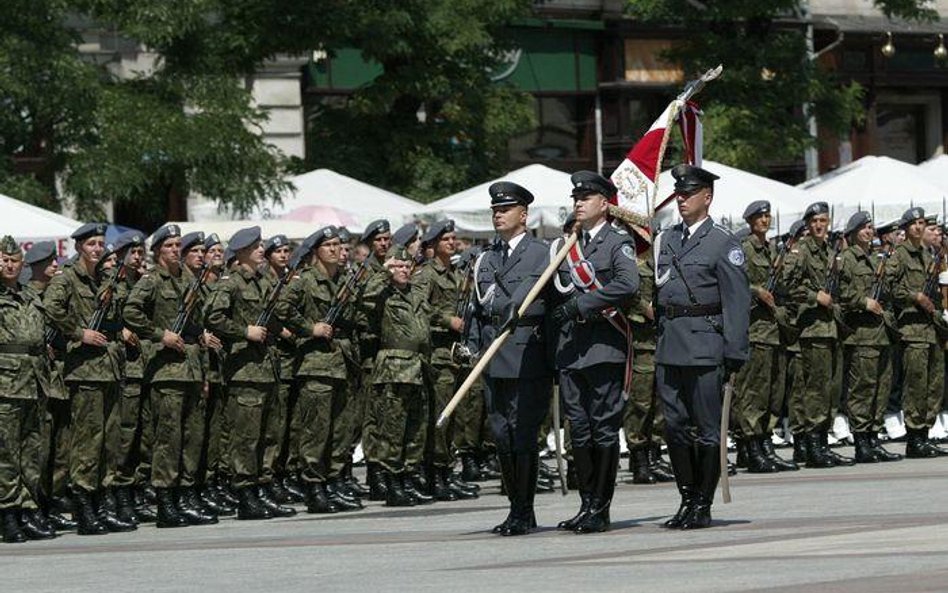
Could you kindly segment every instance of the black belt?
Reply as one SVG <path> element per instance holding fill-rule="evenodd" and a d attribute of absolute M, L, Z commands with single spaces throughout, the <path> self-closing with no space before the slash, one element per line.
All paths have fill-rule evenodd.
<path fill-rule="evenodd" d="M 537 326 L 542 323 L 543 317 L 541 316 L 532 316 L 530 317 L 521 317 L 518 321 L 517 326 Z M 488 318 L 490 325 L 497 327 L 502 326 L 506 320 L 506 318 L 499 315 L 493 315 Z"/>
<path fill-rule="evenodd" d="M 715 304 L 692 305 L 680 305 L 658 306 L 658 316 L 672 319 L 680 317 L 700 317 L 712 315 L 717 315 L 722 313 L 722 307 L 721 303 L 713 303 Z"/>
<path fill-rule="evenodd" d="M 22 344 L 0 344 L 0 354 L 12 354 L 35 355 L 39 354 L 42 351 L 40 346 L 33 346 Z"/>

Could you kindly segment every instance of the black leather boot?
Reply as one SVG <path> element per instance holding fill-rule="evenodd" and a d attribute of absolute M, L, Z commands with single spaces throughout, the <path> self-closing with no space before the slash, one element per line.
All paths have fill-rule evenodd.
<path fill-rule="evenodd" d="M 424 494 L 419 486 L 419 477 L 415 471 L 402 473 L 402 489 L 406 495 L 414 499 L 418 505 L 425 505 L 434 503 L 434 497 Z"/>
<path fill-rule="evenodd" d="M 189 525 L 189 521 L 179 513 L 175 504 L 173 495 L 170 489 L 166 488 L 158 488 L 156 491 L 156 505 L 157 509 L 156 528 L 168 528 L 183 527 Z"/>
<path fill-rule="evenodd" d="M 897 453 L 893 453 L 887 450 L 882 446 L 877 434 L 875 431 L 868 433 L 871 445 L 870 445 L 875 456 L 882 462 L 886 462 L 899 461 L 903 459 L 902 455 Z"/>
<path fill-rule="evenodd" d="M 652 474 L 649 462 L 649 457 L 647 448 L 639 447 L 630 451 L 630 467 L 633 475 L 632 484 L 652 484 L 657 483 L 656 477 Z"/>
<path fill-rule="evenodd" d="M 230 506 L 236 508 L 239 503 L 239 499 L 227 483 L 226 483 L 219 478 L 215 481 L 214 488 L 219 498 Z"/>
<path fill-rule="evenodd" d="M 697 474 L 697 497 L 689 512 L 681 521 L 680 529 L 687 530 L 706 528 L 711 525 L 711 508 L 715 491 L 720 477 L 720 446 L 698 446 L 695 450 Z"/>
<path fill-rule="evenodd" d="M 734 441 L 737 454 L 736 455 L 735 464 L 737 468 L 748 468 L 748 456 L 747 439 L 744 437 L 735 437 Z"/>
<path fill-rule="evenodd" d="M 291 507 L 283 506 L 278 503 L 271 497 L 268 485 L 258 485 L 256 488 L 256 495 L 261 504 L 270 512 L 273 517 L 287 517 L 296 515 L 297 511 Z"/>
<path fill-rule="evenodd" d="M 467 482 L 477 482 L 482 481 L 480 467 L 472 453 L 461 454 L 462 471 L 461 478 Z"/>
<path fill-rule="evenodd" d="M 176 505 L 179 515 L 185 518 L 190 525 L 202 525 L 215 524 L 219 521 L 216 515 L 208 514 L 199 503 L 196 495 L 192 487 L 179 487 L 174 490 Z"/>
<path fill-rule="evenodd" d="M 831 468 L 836 466 L 835 462 L 829 455 L 827 450 L 823 450 L 820 433 L 814 432 L 806 434 L 806 443 L 807 455 L 806 468 Z"/>
<path fill-rule="evenodd" d="M 697 480 L 695 468 L 696 464 L 694 448 L 690 446 L 673 445 L 669 444 L 668 449 L 669 456 L 675 474 L 676 482 L 681 498 L 680 506 L 675 515 L 664 523 L 663 527 L 673 529 L 680 528 L 683 522 L 697 503 L 698 494 L 696 484 Z"/>
<path fill-rule="evenodd" d="M 799 467 L 797 463 L 793 461 L 784 459 L 777 455 L 770 435 L 759 437 L 759 444 L 762 452 L 767 459 L 777 467 L 778 471 L 798 471 Z"/>
<path fill-rule="evenodd" d="M 138 528 L 136 524 L 119 519 L 116 513 L 116 503 L 106 488 L 97 492 L 94 498 L 97 509 L 97 516 L 99 520 L 109 531 L 114 533 L 134 531 Z"/>
<path fill-rule="evenodd" d="M 57 531 L 70 531 L 77 528 L 77 523 L 64 515 L 58 510 L 54 510 L 51 506 L 46 509 L 46 515 L 52 527 Z"/>
<path fill-rule="evenodd" d="M 27 541 L 27 536 L 23 533 L 18 520 L 19 509 L 13 508 L 0 510 L 0 531 L 2 531 L 2 541 L 5 543 L 22 543 Z"/>
<path fill-rule="evenodd" d="M 940 456 L 940 453 L 933 446 L 928 439 L 926 429 L 908 429 L 906 440 L 906 457 L 915 459 L 932 458 Z"/>
<path fill-rule="evenodd" d="M 578 512 L 572 518 L 562 521 L 557 525 L 557 529 L 573 531 L 589 512 L 595 486 L 594 479 L 593 452 L 591 447 L 572 447 L 573 460 L 571 464 L 574 470 L 576 478 L 576 485 L 579 492 L 581 505 Z"/>
<path fill-rule="evenodd" d="M 387 487 L 390 481 L 387 477 L 386 473 L 377 463 L 367 463 L 367 483 L 369 490 L 369 500 L 374 501 L 387 501 Z"/>
<path fill-rule="evenodd" d="M 662 457 L 661 446 L 657 443 L 652 443 L 647 450 L 649 461 L 649 467 L 652 475 L 659 483 L 671 482 L 675 481 L 675 477 L 670 465 L 664 461 Z"/>
<path fill-rule="evenodd" d="M 305 502 L 307 495 L 297 479 L 293 476 L 286 476 L 283 480 L 283 487 L 293 502 Z"/>
<path fill-rule="evenodd" d="M 432 466 L 429 471 L 429 477 L 428 481 L 429 489 L 428 493 L 439 501 L 453 501 L 458 500 L 458 496 L 449 488 L 444 480 L 444 471 L 449 468 Z"/>
<path fill-rule="evenodd" d="M 539 458 L 536 452 L 520 453 L 514 456 L 514 477 L 513 481 L 514 491 L 511 498 L 511 515 L 500 535 L 507 536 L 516 536 L 528 534 L 537 525 L 534 510 L 534 499 L 539 471 Z"/>
<path fill-rule="evenodd" d="M 871 440 L 868 433 L 861 432 L 853 433 L 855 449 L 855 461 L 860 464 L 869 463 L 876 463 L 881 460 L 875 454 L 871 446 Z"/>
<path fill-rule="evenodd" d="M 140 524 L 145 523 L 154 523 L 157 519 L 156 513 L 151 509 L 141 488 L 132 486 L 131 491 L 134 506 L 133 510 L 137 520 Z"/>
<path fill-rule="evenodd" d="M 589 511 L 580 521 L 573 531 L 577 533 L 597 533 L 609 530 L 611 524 L 610 513 L 611 502 L 615 487 L 615 482 L 619 459 L 619 446 L 617 442 L 614 446 L 594 448 L 593 457 L 595 461 L 595 485 Z"/>
<path fill-rule="evenodd" d="M 323 483 L 311 483 L 306 502 L 306 512 L 314 514 L 333 514 L 339 512 L 339 508 L 334 502 L 329 499 Z"/>
<path fill-rule="evenodd" d="M 198 499 L 207 510 L 212 514 L 219 516 L 232 516 L 236 514 L 236 510 L 234 506 L 226 502 L 223 497 L 219 496 L 218 491 L 214 488 L 210 486 L 204 486 L 197 490 Z"/>
<path fill-rule="evenodd" d="M 473 499 L 479 498 L 479 487 L 475 484 L 467 484 L 459 479 L 451 467 L 442 467 L 442 479 L 447 487 L 455 496 L 458 500 Z"/>
<path fill-rule="evenodd" d="M 495 525 L 492 529 L 493 533 L 501 534 L 508 529 L 508 525 L 514 518 L 516 504 L 517 500 L 515 495 L 517 480 L 517 468 L 514 455 L 500 452 L 497 456 L 501 473 L 501 480 L 502 492 L 506 494 L 509 505 L 508 515 L 502 523 Z"/>
<path fill-rule="evenodd" d="M 351 511 L 363 509 L 363 505 L 360 499 L 351 495 L 344 486 L 342 479 L 337 477 L 328 481 L 325 485 L 324 488 L 329 500 L 337 507 L 339 511 Z"/>
<path fill-rule="evenodd" d="M 484 480 L 500 479 L 502 471 L 500 467 L 500 463 L 496 454 L 488 453 L 482 457 L 480 464 L 480 472 Z"/>
<path fill-rule="evenodd" d="M 806 433 L 793 433 L 793 455 L 792 459 L 795 463 L 800 464 L 807 463 L 809 458 Z"/>
<path fill-rule="evenodd" d="M 755 436 L 748 436 L 743 439 L 744 447 L 746 454 L 746 467 L 749 473 L 775 473 L 779 471 L 776 465 L 765 456 L 760 446 L 760 440 Z"/>
<path fill-rule="evenodd" d="M 386 494 L 385 505 L 392 507 L 412 507 L 418 504 L 416 499 L 407 494 L 403 487 L 403 476 L 385 471 L 383 475 L 386 483 Z"/>
<path fill-rule="evenodd" d="M 127 523 L 138 524 L 138 519 L 135 512 L 135 508 L 132 491 L 131 487 L 114 487 L 115 509 L 115 513 L 118 519 Z"/>
<path fill-rule="evenodd" d="M 270 519 L 274 516 L 269 509 L 261 502 L 257 495 L 257 486 L 247 486 L 238 489 L 237 493 L 238 499 L 237 520 L 263 520 Z"/>
<path fill-rule="evenodd" d="M 92 501 L 90 493 L 76 489 L 73 495 L 73 518 L 77 524 L 77 533 L 80 535 L 96 535 L 105 534 L 109 532 L 108 528 L 98 519 Z"/>
<path fill-rule="evenodd" d="M 347 464 L 343 472 L 344 481 L 348 492 L 360 499 L 368 496 L 369 490 L 359 482 L 352 472 L 352 465 L 351 464 Z"/>
<path fill-rule="evenodd" d="M 281 479 L 274 477 L 272 481 L 268 484 L 266 486 L 271 499 L 278 504 L 282 505 L 289 504 L 292 502 L 290 495 L 283 486 Z"/>
<path fill-rule="evenodd" d="M 853 458 L 841 455 L 833 451 L 828 445 L 828 432 L 823 430 L 820 434 L 821 446 L 836 466 L 852 466 L 856 463 Z"/>
<path fill-rule="evenodd" d="M 30 540 L 41 540 L 56 538 L 56 532 L 39 509 L 26 510 L 24 509 L 19 512 L 19 520 L 22 533 Z"/>

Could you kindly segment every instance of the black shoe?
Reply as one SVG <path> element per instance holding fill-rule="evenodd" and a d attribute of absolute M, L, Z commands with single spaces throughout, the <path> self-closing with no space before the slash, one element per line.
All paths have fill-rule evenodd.
<path fill-rule="evenodd" d="M 855 450 L 855 462 L 859 464 L 872 463 L 876 463 L 880 461 L 871 446 L 871 439 L 868 433 L 858 432 L 853 434 Z"/>
<path fill-rule="evenodd" d="M 679 528 L 684 520 L 690 513 L 697 499 L 697 462 L 694 447 L 690 446 L 669 444 L 668 451 L 676 479 L 676 483 L 681 497 L 681 502 L 678 510 L 674 516 L 663 523 L 663 527 L 673 529 Z"/>
<path fill-rule="evenodd" d="M 147 484 L 142 487 L 142 493 L 147 504 L 154 505 L 157 503 L 157 495 L 156 490 L 151 484 Z"/>
<path fill-rule="evenodd" d="M 805 440 L 807 452 L 806 468 L 831 468 L 837 465 L 833 458 L 830 456 L 828 451 L 823 448 L 820 433 L 815 432 L 806 434 Z"/>
<path fill-rule="evenodd" d="M 77 523 L 57 511 L 51 509 L 47 511 L 47 517 L 52 527 L 57 531 L 69 531 L 77 529 Z"/>
<path fill-rule="evenodd" d="M 27 541 L 27 537 L 23 532 L 17 517 L 18 513 L 18 509 L 8 509 L 0 510 L 0 531 L 2 531 L 2 541 L 5 543 L 22 543 Z"/>
<path fill-rule="evenodd" d="M 338 513 L 340 509 L 334 502 L 330 500 L 325 489 L 325 485 L 321 483 L 311 483 L 309 489 L 306 502 L 306 512 L 313 514 L 331 514 Z"/>
<path fill-rule="evenodd" d="M 283 506 L 276 502 L 272 497 L 268 485 L 258 485 L 256 489 L 256 495 L 261 504 L 270 512 L 273 517 L 287 517 L 296 515 L 297 511 L 291 507 Z"/>
<path fill-rule="evenodd" d="M 157 514 L 152 510 L 147 502 L 143 492 L 140 488 L 132 488 L 132 494 L 134 502 L 134 508 L 133 510 L 137 520 L 140 524 L 145 523 L 154 523 L 157 519 Z"/>
<path fill-rule="evenodd" d="M 116 513 L 116 504 L 107 490 L 102 490 L 96 495 L 97 509 L 97 518 L 110 532 L 115 533 L 135 531 L 138 527 L 135 523 L 124 521 L 119 518 Z"/>
<path fill-rule="evenodd" d="M 868 433 L 870 440 L 872 451 L 879 461 L 884 462 L 888 462 L 899 461 L 903 459 L 902 455 L 897 453 L 893 453 L 885 449 L 880 442 L 876 432 Z"/>
<path fill-rule="evenodd" d="M 675 515 L 663 523 L 662 526 L 669 529 L 679 529 L 685 520 L 691 513 L 696 503 L 695 494 L 691 489 L 681 492 L 681 500 L 679 508 Z"/>
<path fill-rule="evenodd" d="M 235 508 L 239 503 L 239 499 L 229 486 L 218 481 L 218 482 L 214 487 L 219 498 L 230 506 Z"/>
<path fill-rule="evenodd" d="M 433 466 L 430 471 L 428 483 L 429 487 L 428 493 L 438 501 L 456 501 L 458 498 L 454 491 L 449 488 L 444 479 L 444 471 L 448 468 Z"/>
<path fill-rule="evenodd" d="M 269 509 L 261 502 L 257 495 L 257 488 L 253 486 L 248 486 L 238 489 L 237 493 L 238 497 L 237 520 L 263 520 L 270 519 L 274 516 Z"/>
<path fill-rule="evenodd" d="M 367 466 L 367 483 L 369 490 L 369 500 L 374 501 L 387 501 L 387 489 L 389 481 L 384 470 L 377 463 L 369 463 Z"/>
<path fill-rule="evenodd" d="M 353 511 L 360 510 L 364 508 L 361 502 L 358 498 L 353 499 L 343 495 L 342 491 L 338 489 L 333 489 L 326 485 L 325 490 L 329 501 L 335 505 L 338 511 Z"/>
<path fill-rule="evenodd" d="M 743 437 L 741 438 L 735 438 L 735 446 L 737 454 L 736 455 L 735 464 L 739 469 L 748 467 L 748 456 L 747 439 Z"/>
<path fill-rule="evenodd" d="M 115 514 L 118 519 L 127 523 L 138 524 L 138 519 L 135 512 L 135 506 L 133 494 L 131 485 L 123 487 L 118 487 L 114 488 L 115 506 Z"/>
<path fill-rule="evenodd" d="M 214 488 L 210 486 L 204 486 L 199 489 L 197 493 L 199 502 L 212 514 L 219 516 L 232 516 L 236 514 L 235 507 L 227 503 L 223 498 L 218 495 L 218 491 Z"/>
<path fill-rule="evenodd" d="M 536 527 L 536 520 L 533 505 L 539 473 L 539 458 L 536 452 L 529 452 L 507 457 L 513 466 L 504 472 L 505 479 L 511 491 L 508 495 L 511 505 L 509 515 L 500 532 L 501 536 L 519 536 L 527 534 Z"/>
<path fill-rule="evenodd" d="M 681 521 L 679 529 L 684 530 L 689 530 L 706 528 L 711 526 L 711 501 L 700 494 L 698 498 L 690 508 L 688 513 Z"/>
<path fill-rule="evenodd" d="M 170 489 L 166 488 L 158 488 L 156 491 L 156 505 L 157 509 L 156 528 L 172 528 L 188 526 L 190 524 L 188 520 L 179 513 L 175 505 L 173 495 Z"/>
<path fill-rule="evenodd" d="M 291 476 L 286 476 L 283 481 L 283 485 L 284 489 L 291 498 L 292 501 L 297 503 L 306 501 L 306 493 L 295 478 Z"/>
<path fill-rule="evenodd" d="M 388 471 L 380 470 L 381 474 L 386 483 L 386 494 L 385 505 L 392 507 L 412 507 L 418 504 L 417 499 L 406 493 L 403 486 L 404 482 L 402 475 L 389 473 Z"/>
<path fill-rule="evenodd" d="M 800 469 L 797 463 L 793 461 L 784 459 L 777 455 L 770 436 L 763 436 L 759 438 L 760 448 L 764 455 L 777 467 L 778 471 L 797 471 Z"/>
<path fill-rule="evenodd" d="M 404 474 L 401 476 L 402 488 L 405 494 L 416 501 L 416 504 L 421 505 L 431 504 L 434 502 L 434 498 L 423 493 L 418 489 L 416 484 L 418 477 L 413 473 L 411 474 Z"/>
<path fill-rule="evenodd" d="M 779 471 L 778 467 L 769 459 L 764 454 L 760 445 L 761 439 L 755 436 L 748 436 L 743 439 L 744 449 L 746 452 L 746 468 L 749 473 L 775 473 Z"/>
<path fill-rule="evenodd" d="M 347 484 L 342 477 L 337 477 L 329 480 L 326 485 L 327 494 L 332 498 L 337 498 L 342 499 L 351 504 L 358 504 L 359 508 L 361 508 L 361 500 L 356 494 L 349 489 Z"/>
<path fill-rule="evenodd" d="M 647 450 L 649 462 L 649 468 L 652 475 L 658 482 L 663 483 L 675 481 L 674 475 L 670 465 L 663 460 L 661 450 L 661 446 L 654 442 Z"/>
<path fill-rule="evenodd" d="M 483 459 L 481 460 L 480 467 L 480 472 L 483 480 L 489 480 L 500 479 L 501 477 L 500 467 L 495 455 L 488 455 Z"/>
<path fill-rule="evenodd" d="M 808 452 L 806 434 L 804 433 L 792 433 L 793 441 L 793 454 L 792 461 L 798 464 L 803 464 L 808 462 Z"/>
<path fill-rule="evenodd" d="M 836 466 L 853 466 L 856 462 L 853 458 L 841 455 L 829 448 L 828 443 L 828 433 L 824 431 L 820 433 L 821 445 L 823 449 L 827 454 Z"/>
<path fill-rule="evenodd" d="M 190 525 L 206 525 L 219 523 L 216 515 L 208 513 L 200 503 L 193 487 L 178 487 L 174 492 L 176 499 L 176 507 L 180 516 L 186 519 Z"/>
<path fill-rule="evenodd" d="M 687 530 L 705 528 L 711 526 L 711 508 L 721 469 L 720 464 L 720 446 L 695 446 L 695 462 L 696 492 L 688 513 L 681 519 L 680 529 Z"/>
<path fill-rule="evenodd" d="M 271 498 L 278 504 L 282 505 L 289 504 L 293 502 L 292 498 L 283 485 L 281 479 L 275 478 L 267 485 L 267 488 Z"/>
<path fill-rule="evenodd" d="M 358 498 L 363 498 L 369 495 L 369 490 L 359 482 L 357 478 L 352 473 L 352 469 L 351 464 L 347 466 L 344 480 L 347 491 Z"/>
<path fill-rule="evenodd" d="M 51 539 L 56 537 L 56 533 L 40 510 L 21 510 L 19 514 L 20 527 L 23 534 L 30 540 L 38 540 Z"/>
<path fill-rule="evenodd" d="M 480 467 L 473 454 L 461 454 L 462 471 L 461 476 L 464 481 L 469 482 L 478 482 L 483 480 L 480 469 Z"/>
<path fill-rule="evenodd" d="M 461 500 L 470 499 L 475 499 L 479 498 L 479 487 L 475 484 L 466 484 L 458 478 L 451 468 L 443 468 L 442 478 L 447 487 L 454 493 L 457 498 Z"/>
<path fill-rule="evenodd" d="M 654 484 L 658 482 L 657 478 L 653 474 L 649 462 L 648 449 L 640 447 L 630 451 L 630 470 L 633 474 L 632 481 L 633 484 Z"/>
<path fill-rule="evenodd" d="M 611 525 L 610 514 L 611 503 L 615 487 L 615 482 L 619 459 L 619 443 L 609 447 L 596 447 L 593 451 L 593 457 L 595 465 L 595 487 L 590 503 L 589 511 L 580 521 L 574 530 L 575 533 L 599 533 L 609 530 Z"/>

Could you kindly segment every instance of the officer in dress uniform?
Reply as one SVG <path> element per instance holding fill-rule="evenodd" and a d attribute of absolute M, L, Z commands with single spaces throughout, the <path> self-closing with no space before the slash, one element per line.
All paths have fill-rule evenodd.
<path fill-rule="evenodd" d="M 656 354 L 658 391 L 664 406 L 668 448 L 681 498 L 681 505 L 675 516 L 664 524 L 669 528 L 690 529 L 708 527 L 711 521 L 710 509 L 721 470 L 719 459 L 722 385 L 727 376 L 738 371 L 749 356 L 748 332 L 751 295 L 744 267 L 745 257 L 738 240 L 727 230 L 713 223 L 707 214 L 713 195 L 713 182 L 719 177 L 698 167 L 682 164 L 673 168 L 677 205 L 683 221 L 658 235 L 655 242 L 658 337 Z"/>
<path fill-rule="evenodd" d="M 495 441 L 510 509 L 507 519 L 493 529 L 494 533 L 510 536 L 527 534 L 536 524 L 533 505 L 539 467 L 537 433 L 549 406 L 552 389 L 552 370 L 549 362 L 544 318 L 547 300 L 541 294 L 518 320 L 516 311 L 549 262 L 549 247 L 526 232 L 527 208 L 534 198 L 527 189 L 514 183 L 501 181 L 492 184 L 488 190 L 491 197 L 492 221 L 500 239 L 488 250 L 481 253 L 475 264 L 475 311 L 467 335 L 470 352 L 483 352 L 506 327 L 513 327 L 512 334 L 491 360 L 485 372 L 485 395 L 488 420 Z"/>
<path fill-rule="evenodd" d="M 609 512 L 619 460 L 619 431 L 623 420 L 626 367 L 631 341 L 622 311 L 630 305 L 640 287 L 634 242 L 630 235 L 613 227 L 609 220 L 609 206 L 617 191 L 612 183 L 597 173 L 581 171 L 572 175 L 575 220 L 582 226 L 582 237 L 560 268 L 555 286 L 565 300 L 553 311 L 552 320 L 557 327 L 556 365 L 565 412 L 569 421 L 573 458 L 581 501 L 580 513 L 557 526 L 580 533 L 601 532 L 610 528 Z"/>

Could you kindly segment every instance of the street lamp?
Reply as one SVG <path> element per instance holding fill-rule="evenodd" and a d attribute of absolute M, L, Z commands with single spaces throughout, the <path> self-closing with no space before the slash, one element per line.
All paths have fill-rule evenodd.
<path fill-rule="evenodd" d="M 886 32 L 887 40 L 885 44 L 881 48 L 881 53 L 887 58 L 891 58 L 895 54 L 896 50 L 893 42 L 892 33 L 890 32 Z"/>

